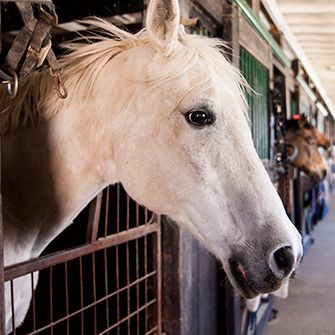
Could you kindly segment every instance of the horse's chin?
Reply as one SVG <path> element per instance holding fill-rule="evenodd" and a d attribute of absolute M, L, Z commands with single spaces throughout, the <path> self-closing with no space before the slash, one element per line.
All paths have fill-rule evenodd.
<path fill-rule="evenodd" d="M 308 175 L 311 180 L 314 184 L 316 184 L 323 181 L 325 178 L 326 177 L 318 173 L 309 173 Z"/>
<path fill-rule="evenodd" d="M 306 167 L 304 166 L 297 166 L 298 168 L 299 169 L 305 173 L 310 179 L 313 184 L 316 184 L 323 181 L 326 177 L 326 170 L 323 171 L 325 172 L 319 171 L 312 171 Z"/>

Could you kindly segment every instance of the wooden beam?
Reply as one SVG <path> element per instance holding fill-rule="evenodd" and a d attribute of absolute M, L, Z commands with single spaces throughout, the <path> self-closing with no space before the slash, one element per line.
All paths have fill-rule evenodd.
<path fill-rule="evenodd" d="M 293 34 L 306 34 L 306 36 L 310 32 L 314 34 L 335 34 L 335 26 L 333 25 L 335 24 L 326 26 L 328 25 L 323 26 L 323 25 L 311 27 L 310 25 L 303 24 L 301 25 L 291 25 L 290 27 Z"/>
<path fill-rule="evenodd" d="M 292 15 L 286 14 L 285 17 L 285 21 L 290 25 L 308 24 L 311 25 L 324 25 L 322 24 L 333 25 L 334 23 L 334 14 L 330 14 L 326 13 L 328 14 L 313 14 L 315 15 L 307 14 L 301 14 L 297 15 L 297 14 Z"/>
<path fill-rule="evenodd" d="M 310 2 L 302 1 L 298 2 L 294 2 L 294 4 L 291 0 L 290 2 L 286 3 L 279 2 L 279 6 L 282 13 L 285 15 L 288 13 L 292 13 L 307 14 L 331 13 L 335 14 L 335 3 L 326 2 L 321 5 L 314 1 Z"/>

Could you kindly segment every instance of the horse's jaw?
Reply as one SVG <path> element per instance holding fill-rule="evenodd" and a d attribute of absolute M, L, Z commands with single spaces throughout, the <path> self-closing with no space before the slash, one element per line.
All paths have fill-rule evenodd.
<path fill-rule="evenodd" d="M 156 210 L 169 216 L 187 230 L 208 250 L 220 260 L 233 286 L 244 296 L 249 298 L 262 293 L 266 293 L 278 290 L 299 264 L 302 254 L 301 236 L 288 217 L 277 193 L 260 161 L 256 160 L 254 172 L 251 170 L 252 166 L 248 166 L 248 170 L 234 171 L 238 175 L 227 178 L 218 178 L 228 172 L 228 165 L 215 178 L 215 173 L 211 170 L 211 183 L 194 182 L 191 187 L 191 181 L 183 185 L 183 180 L 179 180 L 179 187 L 165 199 L 161 197 L 164 193 L 164 184 L 160 190 L 159 200 L 164 200 Z M 281 256 L 287 264 L 287 267 L 280 264 Z M 288 246 L 290 252 L 286 252 Z M 279 263 L 277 267 L 276 258 Z"/>
<path fill-rule="evenodd" d="M 171 213 L 170 216 L 181 226 L 188 231 L 208 250 L 220 261 L 231 283 L 240 294 L 247 298 L 252 298 L 260 294 L 276 291 L 285 283 L 299 264 L 302 256 L 302 250 L 301 237 L 284 212 L 277 209 L 278 215 L 265 216 L 257 218 L 249 213 L 249 221 L 246 217 L 237 215 L 222 204 L 221 209 L 226 208 L 220 212 L 215 208 L 205 203 L 202 207 L 200 203 L 192 208 L 190 213 Z M 286 257 L 285 261 L 289 265 L 280 267 L 276 265 L 275 258 Z M 290 245 L 290 255 L 282 255 L 280 251 L 277 257 L 273 254 Z M 245 204 L 245 210 L 248 211 L 248 205 Z"/>

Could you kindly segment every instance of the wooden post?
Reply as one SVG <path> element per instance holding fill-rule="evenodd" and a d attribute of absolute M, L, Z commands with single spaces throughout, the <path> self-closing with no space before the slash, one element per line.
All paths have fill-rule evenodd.
<path fill-rule="evenodd" d="M 199 244 L 188 232 L 181 230 L 178 226 L 167 219 L 163 217 L 162 232 L 162 236 L 163 296 L 163 315 L 162 319 L 163 323 L 163 334 L 170 335 L 199 335 L 218 334 L 218 285 L 217 262 L 214 257 L 205 250 Z"/>
<path fill-rule="evenodd" d="M 228 47 L 227 53 L 229 58 L 234 65 L 239 68 L 239 47 L 238 24 L 238 16 L 239 18 L 238 10 L 236 6 L 225 3 L 223 6 L 223 34 L 222 39 L 226 42 Z"/>

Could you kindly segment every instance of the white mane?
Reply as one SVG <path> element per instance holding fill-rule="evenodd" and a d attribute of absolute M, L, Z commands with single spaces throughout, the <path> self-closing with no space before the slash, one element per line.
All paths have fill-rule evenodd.
<path fill-rule="evenodd" d="M 103 37 L 95 34 L 85 40 L 85 43 L 67 43 L 63 45 L 69 51 L 60 60 L 63 70 L 63 79 L 69 94 L 67 99 L 63 100 L 58 97 L 55 90 L 55 85 L 52 78 L 47 71 L 36 72 L 20 83 L 19 91 L 15 99 L 11 100 L 4 88 L 0 88 L 0 103 L 2 110 L 0 114 L 0 132 L 3 133 L 20 125 L 26 125 L 32 122 L 49 118 L 59 110 L 63 103 L 75 103 L 84 99 L 88 99 L 95 94 L 94 87 L 95 80 L 103 70 L 105 65 L 116 55 L 131 48 L 151 43 L 145 29 L 136 34 L 132 34 L 122 30 L 108 22 L 101 19 L 84 21 L 98 31 L 103 32 Z M 225 89 L 225 82 L 229 86 L 228 91 L 232 91 L 232 99 L 240 98 L 241 109 L 246 113 L 246 103 L 243 92 L 246 85 L 245 81 L 238 71 L 224 58 L 225 43 L 220 39 L 211 39 L 197 35 L 180 33 L 179 39 L 182 49 L 169 56 L 171 60 L 164 69 L 145 81 L 153 83 L 172 79 L 177 76 L 181 76 L 193 65 L 200 61 L 206 62 L 208 67 L 220 72 L 224 80 L 222 89 Z"/>

